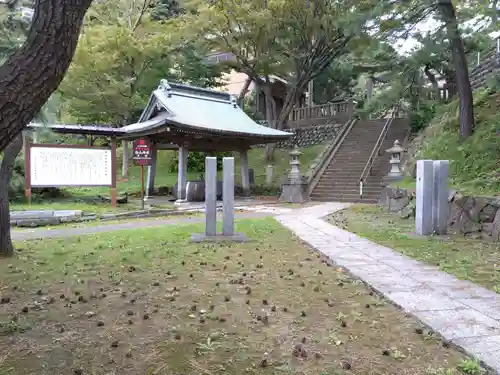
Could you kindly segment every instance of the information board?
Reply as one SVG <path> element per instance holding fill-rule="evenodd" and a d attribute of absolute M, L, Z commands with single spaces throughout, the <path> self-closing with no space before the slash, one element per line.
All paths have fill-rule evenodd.
<path fill-rule="evenodd" d="M 107 149 L 87 148 L 53 147 L 39 147 L 37 146 L 30 149 L 30 187 L 52 187 L 75 186 L 112 186 L 112 151 Z"/>

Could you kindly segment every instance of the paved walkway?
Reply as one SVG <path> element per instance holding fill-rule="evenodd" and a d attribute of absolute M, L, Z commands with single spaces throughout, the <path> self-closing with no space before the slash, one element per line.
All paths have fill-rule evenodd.
<path fill-rule="evenodd" d="M 102 222 L 98 225 L 86 225 L 84 224 L 80 227 L 68 227 L 46 228 L 41 227 L 32 229 L 12 230 L 11 234 L 13 241 L 19 241 L 52 238 L 68 237 L 123 230 L 160 227 L 167 225 L 187 224 L 196 223 L 201 223 L 205 220 L 203 216 L 190 216 L 186 217 L 178 216 L 177 217 L 160 219 L 136 219 L 128 221 L 110 223 Z M 263 210 L 264 211 L 246 212 L 236 212 L 235 219 L 246 219 L 261 218 L 275 215 L 279 213 L 289 212 L 287 211 L 280 211 L 270 212 Z M 220 213 L 217 220 L 221 219 Z"/>
<path fill-rule="evenodd" d="M 294 213 L 277 216 L 277 220 L 287 227 L 303 240 L 331 259 L 335 263 L 346 268 L 354 275 L 367 283 L 405 311 L 412 314 L 448 340 L 464 349 L 470 355 L 477 358 L 500 374 L 500 295 L 466 281 L 462 281 L 432 266 L 413 260 L 398 253 L 389 248 L 379 245 L 329 224 L 319 218 L 348 206 L 338 203 L 327 203 L 318 206 L 301 209 L 300 214 Z"/>

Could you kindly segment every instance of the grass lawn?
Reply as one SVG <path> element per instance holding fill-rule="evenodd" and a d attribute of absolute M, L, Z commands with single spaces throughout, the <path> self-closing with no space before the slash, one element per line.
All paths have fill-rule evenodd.
<path fill-rule="evenodd" d="M 336 213 L 330 216 L 329 221 L 334 224 L 375 242 L 392 248 L 410 257 L 439 267 L 444 271 L 454 275 L 461 279 L 468 280 L 500 293 L 500 244 L 491 243 L 467 238 L 461 235 L 419 237 L 415 235 L 415 223 L 413 219 L 404 220 L 399 218 L 397 214 L 387 213 L 382 207 L 369 205 L 354 205 L 347 209 Z"/>
<path fill-rule="evenodd" d="M 403 313 L 306 247 L 272 219 L 237 221 L 237 230 L 247 233 L 253 241 L 243 244 L 216 244 L 196 245 L 189 242 L 190 234 L 202 230 L 202 226 L 194 225 L 125 231 L 65 239 L 19 243 L 15 258 L 0 260 L 2 307 L 0 311 L 0 375 L 53 374 L 271 374 L 338 375 L 357 374 L 390 375 L 459 374 L 468 367 L 481 373 L 477 364 L 440 340 Z"/>

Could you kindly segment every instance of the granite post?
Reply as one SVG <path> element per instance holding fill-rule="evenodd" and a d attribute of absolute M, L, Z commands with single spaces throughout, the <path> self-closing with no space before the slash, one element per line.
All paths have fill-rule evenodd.
<path fill-rule="evenodd" d="M 223 236 L 234 236 L 234 192 L 235 188 L 234 179 L 234 157 L 224 157 L 223 160 Z"/>
<path fill-rule="evenodd" d="M 214 242 L 223 241 L 244 242 L 248 241 L 248 237 L 242 233 L 234 233 L 234 157 L 229 157 L 223 158 L 223 233 L 219 235 L 216 231 L 217 215 L 216 199 L 217 195 L 217 161 L 216 157 L 206 157 L 205 162 L 205 216 L 206 228 L 204 233 L 193 234 L 191 240 L 194 242 Z"/>
<path fill-rule="evenodd" d="M 177 202 L 183 201 L 186 197 L 187 172 L 187 165 L 188 149 L 185 147 L 179 147 L 178 156 L 178 174 L 177 197 Z"/>
<path fill-rule="evenodd" d="M 217 211 L 216 203 L 217 183 L 217 157 L 206 157 L 205 162 L 205 221 L 206 225 L 205 234 L 207 236 L 216 236 L 216 225 L 217 221 L 216 217 Z"/>
<path fill-rule="evenodd" d="M 266 170 L 266 179 L 265 181 L 267 185 L 271 185 L 273 180 L 274 168 L 275 167 L 271 164 L 268 164 Z"/>
<path fill-rule="evenodd" d="M 433 160 L 417 160 L 416 195 L 416 233 L 422 235 L 428 235 L 433 233 L 433 184 Z"/>
<path fill-rule="evenodd" d="M 433 219 L 433 228 L 434 232 L 441 235 L 446 234 L 447 230 L 447 225 L 449 213 L 448 198 L 448 171 L 449 161 L 445 160 L 438 160 L 433 162 L 433 209 L 432 213 Z"/>

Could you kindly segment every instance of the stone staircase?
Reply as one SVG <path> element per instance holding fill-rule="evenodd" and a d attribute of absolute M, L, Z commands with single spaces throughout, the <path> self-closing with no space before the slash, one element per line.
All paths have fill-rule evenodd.
<path fill-rule="evenodd" d="M 381 182 L 383 178 L 389 171 L 389 155 L 384 151 L 393 145 L 396 139 L 402 143 L 408 131 L 408 121 L 404 119 L 394 119 L 381 148 L 381 155 L 375 159 L 371 173 L 366 180 L 363 189 L 363 199 L 359 195 L 359 180 L 362 173 L 383 128 L 388 119 L 375 119 L 373 120 L 358 120 L 339 147 L 336 153 L 311 193 L 311 200 L 318 201 L 376 203 L 382 190 Z"/>

